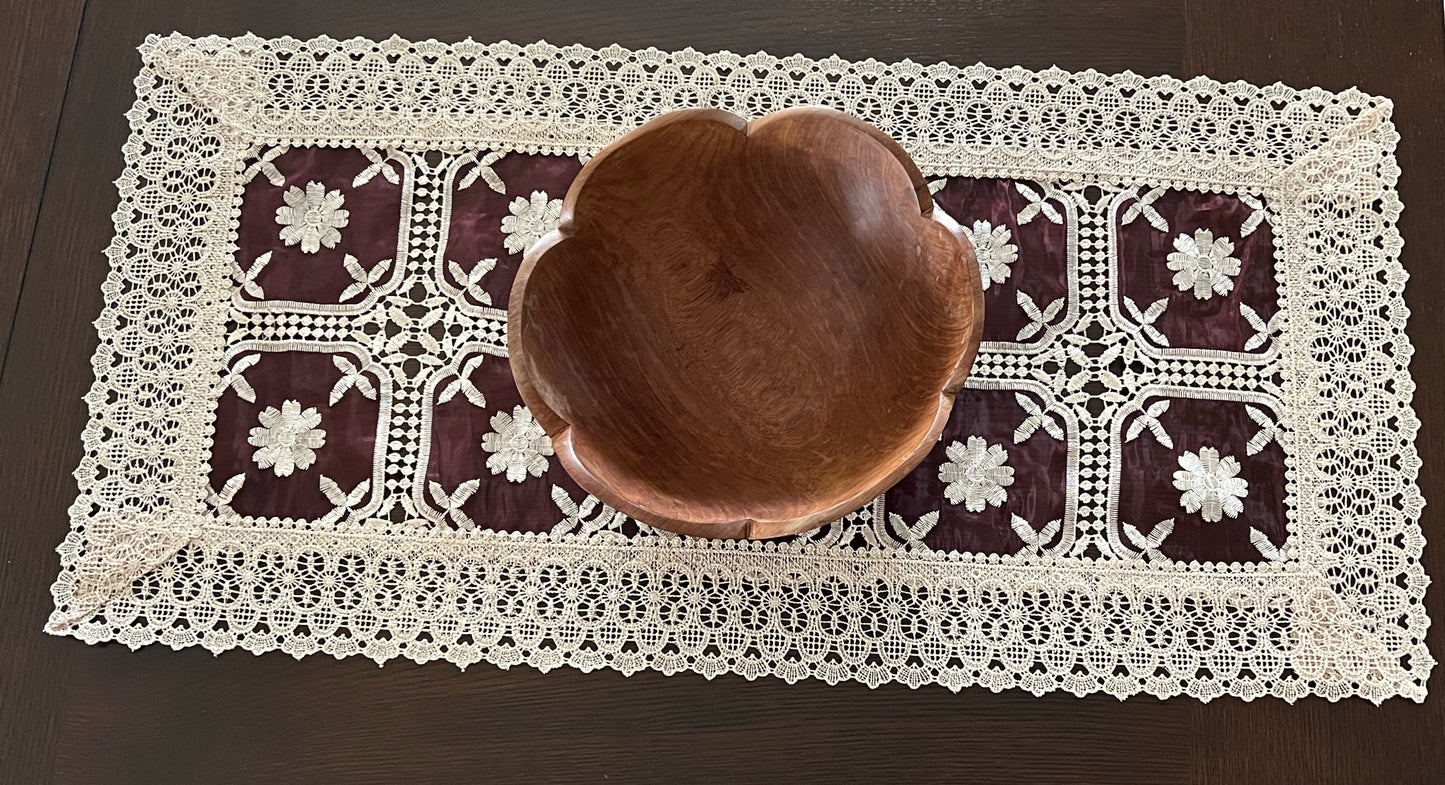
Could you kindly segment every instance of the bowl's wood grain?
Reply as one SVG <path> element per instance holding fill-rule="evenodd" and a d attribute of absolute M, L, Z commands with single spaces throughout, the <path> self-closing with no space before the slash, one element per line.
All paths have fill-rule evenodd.
<path fill-rule="evenodd" d="M 935 219 L 926 182 L 901 147 L 875 128 L 835 110 L 801 107 L 748 123 L 719 109 L 686 110 L 662 116 L 618 140 L 590 161 L 566 194 L 560 227 L 526 253 L 508 306 L 510 359 L 522 396 L 551 437 L 562 465 L 588 492 L 643 522 L 690 535 L 731 538 L 780 536 L 817 527 L 863 505 L 915 466 L 935 443 L 978 347 L 983 312 L 981 285 L 971 249 Z"/>

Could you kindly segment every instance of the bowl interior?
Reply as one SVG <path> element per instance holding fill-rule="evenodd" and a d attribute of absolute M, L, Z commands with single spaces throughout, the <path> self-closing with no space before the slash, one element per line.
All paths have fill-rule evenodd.
<path fill-rule="evenodd" d="M 618 146 L 592 167 L 569 196 L 563 236 L 529 272 L 522 294 L 521 339 L 530 393 L 546 405 L 537 418 L 557 437 L 559 453 L 584 486 L 601 484 L 623 509 L 705 527 L 751 520 L 798 525 L 895 476 L 947 412 L 962 352 L 976 337 L 975 281 L 960 241 L 921 210 L 914 173 L 874 137 L 850 124 L 756 122 L 745 132 L 725 123 L 679 121 Z"/>

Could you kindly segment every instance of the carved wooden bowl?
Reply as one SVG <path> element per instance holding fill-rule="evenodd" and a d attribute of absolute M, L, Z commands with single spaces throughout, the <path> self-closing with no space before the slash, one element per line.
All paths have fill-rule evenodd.
<path fill-rule="evenodd" d="M 645 523 L 690 535 L 725 538 L 771 538 L 816 528 L 861 506 L 909 472 L 935 444 L 979 345 L 983 303 L 979 275 L 971 248 L 937 219 L 926 183 L 904 150 L 879 130 L 842 112 L 821 108 L 783 110 L 751 123 L 717 109 L 684 110 L 661 116 L 614 142 L 586 165 L 565 196 L 559 227 L 528 250 L 516 278 L 509 303 L 509 348 L 513 372 L 524 400 L 551 437 L 560 462 L 579 485 L 605 502 Z"/>

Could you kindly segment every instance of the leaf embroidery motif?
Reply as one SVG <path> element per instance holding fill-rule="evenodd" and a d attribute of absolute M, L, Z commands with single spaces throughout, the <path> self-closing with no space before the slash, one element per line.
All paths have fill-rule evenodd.
<path fill-rule="evenodd" d="M 1239 194 L 1240 202 L 1253 209 L 1251 213 L 1241 225 L 1240 234 L 1241 238 L 1250 235 L 1263 223 L 1268 221 L 1267 210 L 1260 199 L 1248 194 Z"/>
<path fill-rule="evenodd" d="M 482 287 L 480 283 L 484 276 L 495 268 L 498 259 L 492 258 L 482 259 L 475 263 L 470 271 L 463 271 L 462 267 L 455 261 L 447 261 L 448 271 L 470 298 L 483 305 L 492 305 L 491 295 Z"/>
<path fill-rule="evenodd" d="M 1054 300 L 1041 310 L 1030 295 L 1021 289 L 1016 292 L 1016 301 L 1030 321 L 1016 335 L 1017 341 L 1026 341 L 1041 333 L 1046 338 L 1059 334 L 1060 328 L 1051 323 L 1063 309 L 1066 299 L 1062 297 Z"/>
<path fill-rule="evenodd" d="M 1048 202 L 1047 194 L 1041 194 L 1028 185 L 1022 182 L 1015 182 L 1015 190 L 1024 197 L 1027 202 L 1026 206 L 1018 214 L 1017 220 L 1020 225 L 1028 224 L 1036 217 L 1041 214 L 1054 224 L 1062 224 L 1064 220 L 1063 216 L 1058 209 Z"/>
<path fill-rule="evenodd" d="M 290 149 L 285 145 L 268 148 L 263 154 L 254 148 L 249 152 L 249 156 L 255 156 L 255 161 L 242 173 L 241 183 L 249 183 L 259 174 L 264 175 L 270 184 L 279 187 L 286 181 L 273 162 Z"/>
<path fill-rule="evenodd" d="M 213 392 L 213 396 L 218 398 L 228 389 L 234 389 L 240 398 L 250 403 L 256 403 L 256 394 L 254 389 L 245 378 L 243 373 L 258 362 L 260 358 L 260 353 L 253 353 L 239 357 L 227 372 Z"/>
<path fill-rule="evenodd" d="M 552 500 L 565 517 L 551 529 L 550 534 L 554 538 L 569 535 L 592 536 L 604 531 L 611 531 L 621 538 L 620 526 L 626 516 L 605 504 L 591 494 L 587 494 L 579 501 L 574 501 L 566 491 L 559 486 L 553 486 L 550 493 Z"/>
<path fill-rule="evenodd" d="M 400 184 L 400 178 L 385 156 L 379 151 L 368 148 L 361 148 L 361 151 L 371 164 L 363 169 L 353 180 L 352 187 L 357 188 L 371 181 L 377 174 L 381 174 L 387 181 L 393 184 Z M 393 152 L 388 149 L 388 153 Z"/>
<path fill-rule="evenodd" d="M 469 188 L 480 178 L 494 191 L 498 193 L 505 193 L 505 184 L 492 167 L 505 156 L 504 152 L 492 151 L 483 156 L 476 164 L 457 184 L 457 190 L 463 190 Z"/>
<path fill-rule="evenodd" d="M 429 483 L 428 489 L 436 506 L 442 513 L 444 519 L 448 518 L 460 528 L 468 530 L 476 528 L 476 523 L 461 508 L 479 488 L 480 480 L 475 478 L 459 484 L 449 495 L 435 479 Z"/>
<path fill-rule="evenodd" d="M 372 400 L 376 400 L 377 394 L 376 388 L 364 374 L 365 368 L 359 367 L 345 356 L 337 354 L 332 356 L 333 364 L 343 374 L 334 385 L 329 396 L 329 403 L 334 406 L 344 395 L 349 390 L 355 388 L 365 397 Z"/>
<path fill-rule="evenodd" d="M 1280 425 L 1269 417 L 1264 411 L 1254 406 L 1245 405 L 1247 415 L 1259 426 L 1260 430 L 1250 439 L 1246 446 L 1246 454 L 1252 456 L 1263 450 L 1268 444 L 1276 439 L 1279 433 Z"/>
<path fill-rule="evenodd" d="M 1154 228 L 1161 232 L 1169 231 L 1169 224 L 1158 211 L 1153 207 L 1153 203 L 1168 190 L 1163 187 L 1156 187 L 1136 197 L 1136 201 L 1126 210 L 1121 220 L 1121 225 L 1128 225 L 1141 216 Z"/>
<path fill-rule="evenodd" d="M 1130 316 L 1138 326 L 1141 332 L 1160 346 L 1170 346 L 1168 338 L 1153 325 L 1168 307 L 1169 298 L 1162 298 L 1154 302 L 1146 309 L 1141 311 L 1133 298 L 1123 297 L 1123 303 Z"/>
<path fill-rule="evenodd" d="M 244 473 L 238 473 L 227 480 L 220 490 L 214 492 L 207 496 L 206 503 L 215 509 L 218 515 L 224 518 L 235 516 L 236 512 L 229 506 L 236 493 L 243 487 L 246 478 Z"/>
<path fill-rule="evenodd" d="M 1141 434 L 1146 427 L 1151 432 L 1159 443 L 1168 448 L 1174 448 L 1173 441 L 1158 418 L 1169 409 L 1170 402 L 1167 398 L 1155 402 L 1137 416 L 1131 423 L 1126 433 L 1125 442 L 1131 442 Z"/>
<path fill-rule="evenodd" d="M 1049 522 L 1043 527 L 1036 531 L 1028 521 L 1017 514 L 1011 515 L 1010 527 L 1023 542 L 1025 547 L 1021 550 L 1027 550 L 1038 555 L 1060 531 L 1062 523 L 1061 518 Z"/>
<path fill-rule="evenodd" d="M 233 261 L 233 269 L 232 276 L 242 291 L 257 299 L 265 299 L 264 289 L 255 281 L 259 275 L 267 266 L 273 253 L 269 251 L 256 257 L 250 267 L 244 270 L 240 266 L 238 262 Z"/>
<path fill-rule="evenodd" d="M 1127 539 L 1139 552 L 1132 557 L 1137 558 L 1142 557 L 1149 561 L 1166 558 L 1159 549 L 1174 529 L 1175 521 L 1171 518 L 1159 522 L 1153 527 L 1148 535 L 1144 535 L 1138 528 L 1131 524 L 1123 523 L 1121 529 Z"/>
<path fill-rule="evenodd" d="M 322 473 L 319 478 L 319 488 L 328 501 L 333 505 L 333 509 L 320 519 L 320 523 L 324 525 L 332 524 L 344 518 L 347 523 L 358 523 L 358 515 L 355 508 L 360 504 L 370 490 L 370 479 L 364 479 L 348 493 L 342 490 L 338 483 Z"/>
<path fill-rule="evenodd" d="M 478 407 L 486 407 L 485 395 L 469 380 L 471 376 L 483 362 L 485 355 L 478 354 L 468 359 L 456 372 L 456 377 L 439 391 L 436 403 L 441 404 L 449 402 L 460 392 L 474 405 Z"/>
<path fill-rule="evenodd" d="M 889 528 L 896 541 L 887 543 L 879 543 L 886 547 L 894 548 L 905 547 L 926 547 L 923 542 L 925 536 L 935 528 L 939 519 L 940 511 L 935 510 L 923 514 L 912 524 L 907 524 L 901 516 L 895 513 L 888 513 Z"/>
<path fill-rule="evenodd" d="M 1249 536 L 1251 544 L 1255 547 L 1262 557 L 1271 562 L 1278 562 L 1286 560 L 1288 556 L 1286 549 L 1275 546 L 1266 534 L 1258 528 L 1251 527 Z"/>
<path fill-rule="evenodd" d="M 374 287 L 385 277 L 391 266 L 392 260 L 388 258 L 379 261 L 367 272 L 353 255 L 345 254 L 343 261 L 343 265 L 354 282 L 346 287 L 337 298 L 342 302 L 359 295 Z"/>
<path fill-rule="evenodd" d="M 1240 302 L 1240 313 L 1255 332 L 1246 342 L 1244 346 L 1244 351 L 1252 351 L 1261 347 L 1281 330 L 1278 322 L 1282 319 L 1283 310 L 1279 311 L 1267 322 L 1261 318 L 1253 308 Z"/>
<path fill-rule="evenodd" d="M 1051 413 L 1054 407 L 1043 408 L 1033 398 L 1021 392 L 1015 392 L 1015 400 L 1025 412 L 1026 418 L 1015 430 L 1013 435 L 1014 443 L 1021 443 L 1026 440 L 1041 427 L 1047 433 L 1058 441 L 1063 441 L 1066 435 L 1063 428 Z"/>

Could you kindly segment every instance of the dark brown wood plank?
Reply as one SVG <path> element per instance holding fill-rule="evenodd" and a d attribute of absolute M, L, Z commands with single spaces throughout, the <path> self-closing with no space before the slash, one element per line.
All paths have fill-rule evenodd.
<path fill-rule="evenodd" d="M 379 669 L 369 661 L 294 660 L 283 655 L 236 652 L 213 658 L 203 650 L 129 652 L 110 646 L 77 658 L 54 761 L 56 783 L 246 782 L 695 782 L 782 782 L 954 781 L 962 776 L 975 783 L 1033 783 L 1182 783 L 1184 739 L 1168 705 L 1151 699 L 1133 703 L 1055 695 L 1039 700 L 1024 694 L 864 687 L 723 678 L 710 682 L 692 675 L 580 673 L 567 668 L 544 675 L 525 667 L 503 672 L 483 665 L 461 674 L 449 665 L 397 663 Z"/>
<path fill-rule="evenodd" d="M 7 0 L 0 6 L 0 19 L 6 20 L 0 38 L 0 137 L 6 141 L 0 148 L 0 204 L 0 379 L 3 371 L 15 313 L 33 237 L 84 6 L 84 0 L 58 0 L 48 3 Z M 6 536 L 0 538 L 0 589 L 6 597 L 0 604 L 0 635 L 22 637 L 0 646 L 0 684 L 5 696 L 0 702 L 0 766 L 8 770 L 10 761 L 44 761 L 58 718 L 57 707 L 49 694 L 28 689 L 28 677 L 38 661 L 31 613 L 26 619 L 24 633 L 16 624 L 22 607 L 39 608 L 45 594 L 39 532 L 51 526 L 22 527 L 31 521 L 14 515 L 10 494 L 0 494 L 10 512 Z M 74 441 L 71 435 L 58 437 L 61 441 Z M 8 439 L 0 438 L 0 445 L 11 445 Z M 13 714 L 21 723 L 8 721 Z"/>
<path fill-rule="evenodd" d="M 0 208 L 0 374 L 4 369 L 5 356 L 35 224 L 85 0 L 58 0 L 48 3 L 6 0 L 0 4 L 0 19 L 6 20 L 0 38 L 0 138 L 6 141 L 0 148 Z"/>
<path fill-rule="evenodd" d="M 1405 298 L 1413 310 L 1407 330 L 1415 346 L 1415 408 L 1424 422 L 1418 442 L 1424 464 L 1420 482 L 1430 503 L 1423 517 L 1426 571 L 1437 578 L 1445 573 L 1445 552 L 1437 542 L 1445 531 L 1439 488 L 1445 487 L 1445 371 L 1435 359 L 1445 350 L 1445 313 L 1437 304 L 1445 292 L 1445 271 L 1438 261 L 1440 247 L 1445 247 L 1445 224 L 1439 220 L 1440 184 L 1445 178 L 1445 47 L 1439 1 L 1362 3 L 1341 0 L 1305 3 L 1261 3 L 1248 0 L 1189 3 L 1185 72 L 1180 77 L 1206 74 L 1219 80 L 1280 81 L 1298 87 L 1317 85 L 1335 91 L 1353 86 L 1395 101 L 1394 121 L 1401 136 L 1397 153 L 1402 170 L 1399 187 L 1405 210 L 1399 223 L 1405 242 L 1402 258 L 1411 277 Z M 1316 783 L 1436 783 L 1445 781 L 1445 703 L 1437 694 L 1421 705 L 1395 699 L 1378 709 L 1357 699 L 1333 704 L 1314 698 L 1292 707 L 1274 701 L 1194 703 L 1193 777 L 1196 783 L 1287 782 Z M 1445 615 L 1445 596 L 1433 589 L 1425 600 L 1433 620 Z M 1437 634 L 1430 648 L 1437 660 L 1445 656 Z M 1438 674 L 1430 686 L 1438 690 Z"/>

